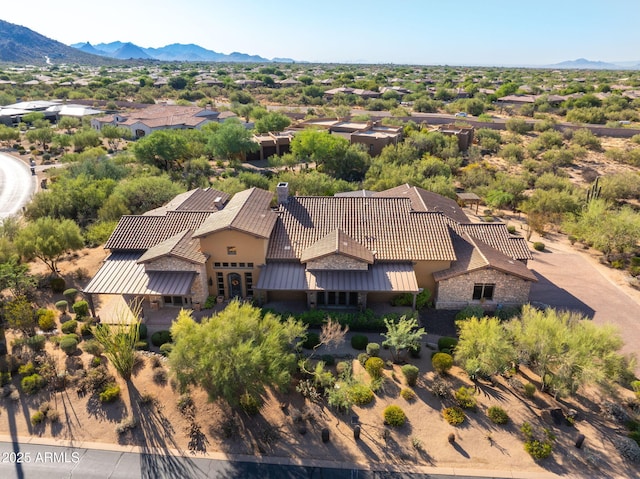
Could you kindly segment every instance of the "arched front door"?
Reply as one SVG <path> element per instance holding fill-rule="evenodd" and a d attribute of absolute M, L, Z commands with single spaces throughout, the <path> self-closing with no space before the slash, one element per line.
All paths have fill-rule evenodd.
<path fill-rule="evenodd" d="M 230 298 L 235 298 L 242 297 L 242 291 L 241 276 L 237 273 L 231 273 L 228 275 L 229 287 L 229 292 Z"/>

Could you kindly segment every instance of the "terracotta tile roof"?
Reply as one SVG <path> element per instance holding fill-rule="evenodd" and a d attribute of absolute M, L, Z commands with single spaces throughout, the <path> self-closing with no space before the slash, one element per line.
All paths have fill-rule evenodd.
<path fill-rule="evenodd" d="M 193 239 L 191 235 L 192 231 L 183 231 L 150 248 L 140 257 L 139 262 L 144 263 L 149 262 L 162 257 L 173 257 L 185 260 L 193 263 L 204 264 L 207 258 L 200 250 L 200 244 L 198 240 Z"/>
<path fill-rule="evenodd" d="M 377 197 L 405 197 L 411 199 L 411 206 L 414 211 L 428 211 L 432 212 L 437 211 L 441 212 L 455 221 L 462 223 L 466 223 L 470 220 L 454 200 L 426 190 L 406 184 L 373 194 Z"/>
<path fill-rule="evenodd" d="M 219 211 L 228 201 L 231 195 L 211 188 L 200 189 L 202 188 L 197 188 L 178 195 L 165 205 L 150 211 L 143 213 L 147 216 L 160 216 L 165 214 L 169 211 L 211 212 Z"/>
<path fill-rule="evenodd" d="M 371 264 L 374 262 L 374 255 L 370 250 L 339 229 L 336 229 L 301 252 L 300 262 L 304 263 L 317 259 L 334 254 L 338 254 L 346 256 Z"/>
<path fill-rule="evenodd" d="M 221 230 L 230 229 L 239 231 L 263 238 L 269 238 L 277 218 L 276 214 L 270 207 L 273 196 L 271 192 L 256 187 L 235 194 L 223 210 L 214 213 L 194 232 L 194 237 L 202 237 Z"/>
<path fill-rule="evenodd" d="M 376 255 L 376 260 L 387 261 L 436 260 L 454 260 L 455 256 L 445 218 L 441 213 L 417 213 L 411 211 L 411 201 L 406 198 L 319 197 L 292 197 L 287 204 L 280 205 L 279 216 L 270 241 L 267 253 L 267 259 L 299 259 L 303 251 L 338 228 Z"/>
<path fill-rule="evenodd" d="M 104 247 L 113 250 L 146 250 L 170 238 L 180 232 L 188 230 L 195 230 L 212 214 L 208 212 L 189 212 L 169 211 L 165 216 L 139 215 L 126 215 L 121 218 L 116 228 Z"/>
<path fill-rule="evenodd" d="M 118 114 L 119 118 L 120 116 L 126 119 L 118 124 L 123 125 L 130 126 L 137 123 L 141 123 L 151 128 L 185 126 L 194 127 L 199 125 L 204 122 L 220 119 L 222 114 L 216 111 L 194 106 L 168 105 L 156 104 L 143 109 L 128 113 Z M 114 122 L 116 116 L 111 115 L 98 118 L 99 123 Z"/>
<path fill-rule="evenodd" d="M 528 260 L 533 258 L 531 253 L 524 238 L 511 235 L 507 230 L 507 226 L 503 223 L 470 223 L 457 225 L 452 223 L 452 227 L 461 234 L 466 233 L 501 252 L 509 258 L 519 260 Z"/>
<path fill-rule="evenodd" d="M 516 276 L 529 281 L 537 281 L 535 275 L 520 261 L 506 257 L 504 254 L 488 245 L 480 240 L 472 238 L 468 233 L 460 236 L 454 233 L 454 238 L 453 242 L 456 253 L 458 259 L 453 263 L 449 269 L 433 273 L 434 278 L 436 282 L 483 269 L 494 269 L 510 275 Z"/>

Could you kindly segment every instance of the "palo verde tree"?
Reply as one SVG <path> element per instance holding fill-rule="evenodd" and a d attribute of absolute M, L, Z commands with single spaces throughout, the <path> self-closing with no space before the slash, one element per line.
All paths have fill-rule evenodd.
<path fill-rule="evenodd" d="M 221 398 L 231 405 L 237 405 L 240 397 L 247 394 L 257 398 L 267 386 L 285 387 L 289 385 L 296 362 L 295 345 L 305 333 L 305 325 L 291 318 L 284 321 L 271 313 L 262 314 L 261 310 L 246 303 L 233 301 L 223 311 L 199 323 L 195 322 L 188 311 L 182 310 L 171 328 L 174 346 L 169 356 L 171 369 L 182 388 L 190 386 L 201 386 L 207 393 L 211 401 Z"/>
<path fill-rule="evenodd" d="M 253 141 L 251 132 L 244 127 L 237 118 L 229 118 L 210 134 L 208 138 L 207 151 L 215 157 L 227 160 L 234 163 L 238 163 L 244 159 L 246 153 L 257 151 L 259 147 L 257 143 Z"/>
<path fill-rule="evenodd" d="M 60 257 L 67 252 L 81 249 L 84 244 L 80 229 L 74 221 L 67 219 L 60 220 L 49 217 L 42 217 L 29 224 L 18 233 L 15 243 L 19 253 L 28 260 L 35 258 L 42 260 L 51 270 L 57 276 L 57 263 Z"/>
<path fill-rule="evenodd" d="M 382 344 L 389 347 L 395 362 L 401 361 L 403 356 L 409 349 L 417 347 L 420 343 L 421 338 L 427 333 L 423 328 L 418 328 L 418 322 L 416 318 L 409 318 L 403 316 L 397 321 L 393 321 L 386 318 L 383 320 L 388 331 L 382 334 L 386 339 Z"/>

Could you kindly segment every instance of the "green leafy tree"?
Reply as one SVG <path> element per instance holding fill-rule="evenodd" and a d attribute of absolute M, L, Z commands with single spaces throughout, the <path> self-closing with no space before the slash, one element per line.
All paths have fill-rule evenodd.
<path fill-rule="evenodd" d="M 77 152 L 83 151 L 89 148 L 99 147 L 102 143 L 100 135 L 98 132 L 92 129 L 84 129 L 77 132 L 71 136 L 71 142 L 74 146 L 74 150 Z"/>
<path fill-rule="evenodd" d="M 397 321 L 392 321 L 387 318 L 383 319 L 388 332 L 382 334 L 386 339 L 382 344 L 389 347 L 395 362 L 401 361 L 403 357 L 409 349 L 419 346 L 421 339 L 427 332 L 423 328 L 418 328 L 418 322 L 416 318 L 409 318 L 403 316 Z"/>
<path fill-rule="evenodd" d="M 512 365 L 517 356 L 516 351 L 507 332 L 498 318 L 492 317 L 486 317 L 480 318 L 472 317 L 456 323 L 459 329 L 459 340 L 454 353 L 455 360 L 473 378 L 480 376 L 491 376 L 502 372 Z"/>
<path fill-rule="evenodd" d="M 58 122 L 57 127 L 60 129 L 65 130 L 67 134 L 71 134 L 72 130 L 80 127 L 81 123 L 79 119 L 74 117 L 64 116 Z"/>
<path fill-rule="evenodd" d="M 36 313 L 30 301 L 24 296 L 18 296 L 4 305 L 3 309 L 4 317 L 9 328 L 20 331 L 26 336 L 33 336 L 35 333 L 35 329 L 37 322 L 37 318 Z"/>
<path fill-rule="evenodd" d="M 60 257 L 67 252 L 81 249 L 84 244 L 80 229 L 74 221 L 68 219 L 58 220 L 48 217 L 43 217 L 29 224 L 19 232 L 15 242 L 17 248 L 21 255 L 28 259 L 37 258 L 41 260 L 57 275 L 57 263 Z"/>
<path fill-rule="evenodd" d="M 111 149 L 117 152 L 121 141 L 122 140 L 131 139 L 131 134 L 130 130 L 124 127 L 113 125 L 104 125 L 101 130 L 102 136 L 106 139 L 108 144 Z"/>
<path fill-rule="evenodd" d="M 17 258 L 14 257 L 5 262 L 0 263 L 0 291 L 8 288 L 15 297 L 24 296 L 36 286 L 37 282 L 35 278 L 29 274 L 29 269 L 28 265 L 19 263 Z"/>
<path fill-rule="evenodd" d="M 44 127 L 30 130 L 26 133 L 26 137 L 30 142 L 35 143 L 46 149 L 47 145 L 52 141 L 54 135 L 54 131 L 49 127 Z"/>
<path fill-rule="evenodd" d="M 225 159 L 236 163 L 242 161 L 247 153 L 257 151 L 259 146 L 253 139 L 251 132 L 242 125 L 238 119 L 230 118 L 220 125 L 208 138 L 207 149 L 214 157 Z"/>
<path fill-rule="evenodd" d="M 201 386 L 208 394 L 211 401 L 221 398 L 230 404 L 237 405 L 240 397 L 246 394 L 256 397 L 263 393 L 265 387 L 285 387 L 289 385 L 292 373 L 296 365 L 295 344 L 305 334 L 305 326 L 291 318 L 284 321 L 271 313 L 262 314 L 261 310 L 246 303 L 233 301 L 223 311 L 199 323 L 195 322 L 188 311 L 182 310 L 170 329 L 175 343 L 169 357 L 169 362 L 178 382 L 183 388 L 192 385 Z"/>
<path fill-rule="evenodd" d="M 255 123 L 255 128 L 258 133 L 279 132 L 283 130 L 291 124 L 291 120 L 286 116 L 280 113 L 276 112 L 269 112 L 258 119 Z"/>
<path fill-rule="evenodd" d="M 18 140 L 20 136 L 18 129 L 4 125 L 5 124 L 0 124 L 0 141 L 7 145 Z"/>
<path fill-rule="evenodd" d="M 182 166 L 182 162 L 187 158 L 189 150 L 189 145 L 186 137 L 177 130 L 161 130 L 153 132 L 149 135 L 142 138 L 135 143 L 133 150 L 136 159 L 143 163 L 150 164 L 168 172 L 169 171 L 177 170 Z"/>

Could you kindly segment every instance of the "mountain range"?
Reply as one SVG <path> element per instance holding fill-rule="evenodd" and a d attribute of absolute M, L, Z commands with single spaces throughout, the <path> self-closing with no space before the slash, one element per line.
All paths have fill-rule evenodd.
<path fill-rule="evenodd" d="M 71 46 L 83 52 L 122 60 L 135 59 L 169 61 L 216 62 L 247 62 L 262 63 L 273 62 L 290 63 L 295 61 L 287 58 L 275 58 L 271 60 L 260 56 L 236 52 L 225 54 L 210 50 L 194 44 L 182 44 L 176 43 L 157 48 L 144 48 L 129 42 L 124 43 L 119 41 L 108 43 L 102 43 L 94 45 L 88 42 L 72 44 Z"/>
<path fill-rule="evenodd" d="M 558 63 L 546 66 L 547 68 L 564 69 L 579 69 L 602 70 L 640 69 L 640 61 L 614 63 L 588 60 L 584 58 L 581 58 L 569 61 L 565 61 Z"/>

